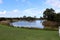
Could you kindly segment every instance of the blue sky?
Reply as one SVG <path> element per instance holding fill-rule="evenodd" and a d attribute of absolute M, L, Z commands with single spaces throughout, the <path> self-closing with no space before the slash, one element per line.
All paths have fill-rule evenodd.
<path fill-rule="evenodd" d="M 23 17 L 25 15 L 26 16 L 30 16 L 34 17 L 34 16 L 38 17 L 43 16 L 43 13 L 46 8 L 53 8 L 53 9 L 57 11 L 55 12 L 60 12 L 60 0 L 0 0 L 0 17 Z"/>

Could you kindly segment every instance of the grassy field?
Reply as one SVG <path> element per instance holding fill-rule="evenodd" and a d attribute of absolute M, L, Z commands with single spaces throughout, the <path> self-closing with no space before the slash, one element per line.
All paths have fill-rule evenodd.
<path fill-rule="evenodd" d="M 29 29 L 19 28 L 10 27 L 5 25 L 1 25 L 0 23 L 0 40 L 59 40 L 60 38 L 58 35 L 58 31 L 52 31 L 40 30 Z"/>

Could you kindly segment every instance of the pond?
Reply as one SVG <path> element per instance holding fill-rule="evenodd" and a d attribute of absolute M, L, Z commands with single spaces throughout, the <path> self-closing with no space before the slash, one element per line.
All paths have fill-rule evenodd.
<path fill-rule="evenodd" d="M 23 21 L 14 22 L 10 24 L 13 25 L 15 27 L 23 27 L 34 28 L 44 28 L 44 26 L 42 24 L 43 20 L 39 20 L 31 21 L 21 20 Z"/>

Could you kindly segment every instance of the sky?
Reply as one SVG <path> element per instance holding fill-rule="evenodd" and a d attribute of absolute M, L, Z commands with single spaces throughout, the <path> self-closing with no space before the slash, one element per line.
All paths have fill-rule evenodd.
<path fill-rule="evenodd" d="M 43 12 L 44 12 L 46 8 L 53 8 L 56 12 L 60 12 L 60 0 L 0 0 L 0 17 L 19 17 L 28 16 L 26 17 L 30 16 L 34 17 L 34 16 L 38 17 L 36 18 L 43 17 Z"/>

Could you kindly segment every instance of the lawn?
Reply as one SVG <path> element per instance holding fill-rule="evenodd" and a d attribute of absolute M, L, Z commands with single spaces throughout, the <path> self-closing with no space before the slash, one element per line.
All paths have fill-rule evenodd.
<path fill-rule="evenodd" d="M 60 38 L 58 35 L 58 31 L 54 31 L 42 30 L 38 30 L 30 29 L 20 28 L 16 28 L 9 26 L 5 25 L 1 25 L 0 23 L 0 40 L 59 40 Z"/>

